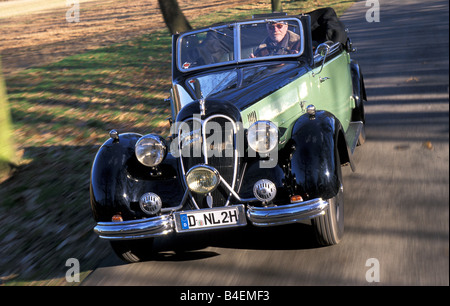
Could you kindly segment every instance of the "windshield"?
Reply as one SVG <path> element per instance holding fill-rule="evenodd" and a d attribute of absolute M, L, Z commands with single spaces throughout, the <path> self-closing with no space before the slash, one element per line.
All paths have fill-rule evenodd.
<path fill-rule="evenodd" d="M 291 57 L 300 55 L 303 51 L 303 33 L 301 24 L 298 19 L 290 18 L 284 19 L 271 19 L 238 23 L 219 26 L 187 33 L 181 36 L 178 41 L 178 53 L 177 66 L 180 71 L 187 71 L 202 68 L 208 66 L 216 66 L 228 63 L 233 63 L 251 61 L 262 58 L 272 58 Z"/>

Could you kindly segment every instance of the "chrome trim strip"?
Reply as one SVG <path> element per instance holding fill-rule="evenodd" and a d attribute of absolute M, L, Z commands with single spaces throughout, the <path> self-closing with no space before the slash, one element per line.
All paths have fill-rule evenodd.
<path fill-rule="evenodd" d="M 234 27 L 235 42 L 238 42 L 233 44 L 234 46 L 234 61 L 238 62 L 241 57 L 241 27 L 237 24 L 235 22 Z"/>
<path fill-rule="evenodd" d="M 267 207 L 256 207 L 248 205 L 247 216 L 250 221 L 253 225 L 262 227 L 269 226 L 286 224 L 299 222 L 305 220 L 314 218 L 325 213 L 329 206 L 328 202 L 319 198 L 307 201 L 279 206 Z"/>

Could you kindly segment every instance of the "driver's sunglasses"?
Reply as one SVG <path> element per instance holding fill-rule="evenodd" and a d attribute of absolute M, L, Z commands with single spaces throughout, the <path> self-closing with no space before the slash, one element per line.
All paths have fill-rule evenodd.
<path fill-rule="evenodd" d="M 276 24 L 268 24 L 268 28 L 271 30 L 274 30 L 275 28 L 275 27 L 279 29 L 281 29 L 287 24 L 278 23 Z"/>

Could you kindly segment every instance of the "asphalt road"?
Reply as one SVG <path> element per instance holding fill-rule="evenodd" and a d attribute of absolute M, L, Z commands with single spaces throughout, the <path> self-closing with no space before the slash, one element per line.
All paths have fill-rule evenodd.
<path fill-rule="evenodd" d="M 449 285 L 449 26 L 449 3 L 445 0 L 429 0 L 386 1 L 380 0 L 380 22 L 367 22 L 366 12 L 373 7 L 366 6 L 366 1 L 357 2 L 342 18 L 358 51 L 352 56 L 359 61 L 364 73 L 369 101 L 366 105 L 366 143 L 356 151 L 357 170 L 353 173 L 349 168 L 344 168 L 345 212 L 345 237 L 339 245 L 321 248 L 314 247 L 309 226 L 303 224 L 269 229 L 250 229 L 238 231 L 213 233 L 157 241 L 156 245 L 161 252 L 154 261 L 132 264 L 124 264 L 113 256 L 104 261 L 82 284 L 87 285 L 158 285 L 162 286 L 235 285 L 355 285 L 359 286 L 388 285 Z M 179 254 L 171 251 L 178 242 L 189 250 Z"/>

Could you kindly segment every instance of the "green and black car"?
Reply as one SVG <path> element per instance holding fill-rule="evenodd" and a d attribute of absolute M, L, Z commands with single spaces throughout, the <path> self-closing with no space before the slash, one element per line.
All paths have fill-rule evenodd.
<path fill-rule="evenodd" d="M 122 259 L 132 262 L 144 259 L 151 253 L 153 238 L 175 233 L 181 235 L 186 232 L 218 230 L 250 224 L 263 227 L 310 221 L 320 245 L 335 245 L 342 239 L 344 230 L 344 205 L 341 166 L 348 165 L 354 170 L 352 156 L 356 147 L 364 143 L 364 102 L 366 98 L 363 79 L 359 66 L 349 57 L 354 50 L 341 23 L 330 8 L 296 16 L 274 14 L 255 17 L 251 20 L 214 25 L 173 36 L 172 86 L 170 100 L 172 115 L 171 134 L 165 138 L 159 135 L 111 131 L 110 137 L 100 148 L 93 163 L 91 175 L 91 205 L 96 224 L 94 231 L 102 238 L 110 241 L 113 248 Z M 327 20 L 324 15 L 336 17 Z"/>

